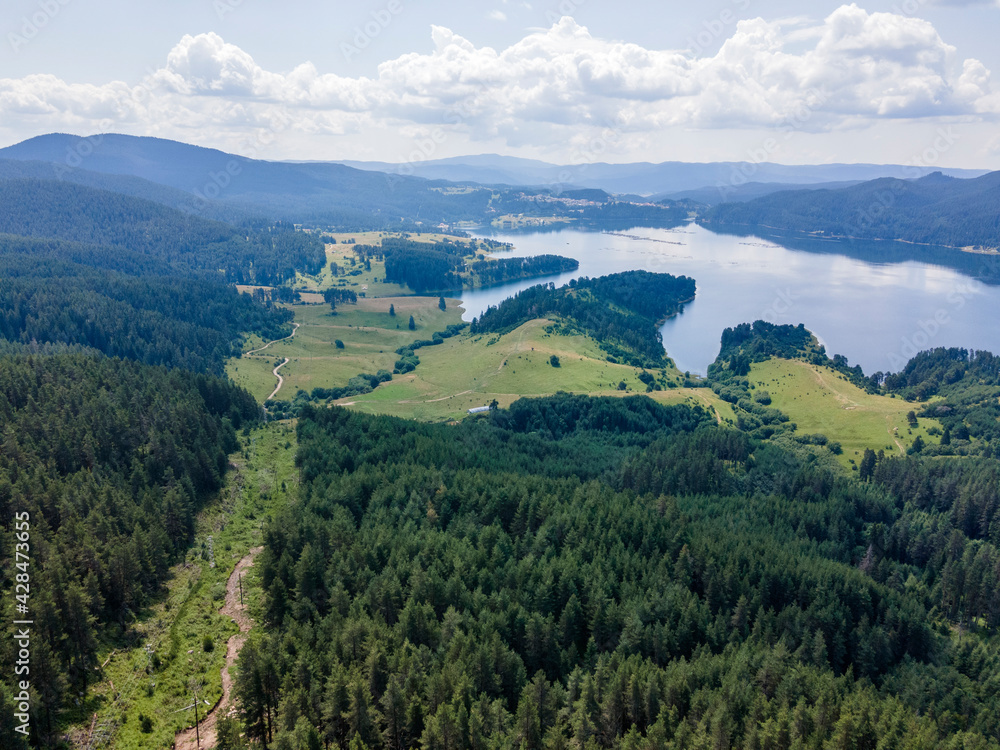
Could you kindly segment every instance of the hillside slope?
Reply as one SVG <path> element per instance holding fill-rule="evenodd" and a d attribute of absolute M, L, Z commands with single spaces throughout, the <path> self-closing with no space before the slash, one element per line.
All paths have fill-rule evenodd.
<path fill-rule="evenodd" d="M 885 178 L 838 190 L 798 190 L 777 193 L 744 203 L 726 203 L 710 209 L 701 220 L 707 225 L 753 225 L 832 236 L 872 239 L 893 239 L 922 243 L 953 246 L 980 246 L 994 248 L 1000 245 L 1000 172 L 994 172 L 974 179 L 962 180 L 936 173 L 913 181 Z"/>
<path fill-rule="evenodd" d="M 398 223 L 401 218 L 434 222 L 481 215 L 490 195 L 482 191 L 448 196 L 423 179 L 401 175 L 387 175 L 363 171 L 332 163 L 288 163 L 263 161 L 164 139 L 107 134 L 82 138 L 64 133 L 40 136 L 0 150 L 0 159 L 31 160 L 64 165 L 73 154 L 86 154 L 70 161 L 90 171 L 138 177 L 191 194 L 193 206 L 198 210 L 207 200 L 254 208 L 268 215 L 292 220 L 337 219 L 339 223 L 371 223 L 374 216 L 387 224 Z"/>

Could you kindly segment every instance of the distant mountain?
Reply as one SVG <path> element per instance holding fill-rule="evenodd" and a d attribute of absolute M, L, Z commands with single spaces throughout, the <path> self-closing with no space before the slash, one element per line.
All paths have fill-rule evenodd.
<path fill-rule="evenodd" d="M 822 189 L 840 189 L 860 184 L 860 180 L 819 183 L 804 185 L 785 183 L 769 183 L 751 182 L 744 185 L 719 187 L 710 186 L 668 194 L 653 196 L 653 200 L 688 200 L 705 205 L 710 206 L 728 202 L 741 202 L 751 200 L 782 191 L 801 189 L 815 190 Z"/>
<path fill-rule="evenodd" d="M 439 186 L 418 177 L 376 174 L 333 163 L 292 163 L 255 160 L 215 150 L 162 139 L 109 134 L 86 137 L 51 133 L 0 150 L 0 159 L 40 161 L 56 165 L 61 171 L 69 166 L 107 174 L 134 176 L 182 191 L 190 196 L 191 210 L 200 211 L 210 201 L 252 209 L 276 217 L 299 221 L 320 221 L 345 225 L 396 225 L 412 220 L 434 223 L 482 216 L 489 199 L 488 190 L 446 195 Z"/>
<path fill-rule="evenodd" d="M 118 193 L 159 203 L 168 207 L 190 212 L 193 204 L 192 195 L 181 190 L 134 176 L 102 173 L 49 162 L 30 160 L 0 159 L 0 180 L 23 179 L 54 180 Z M 204 218 L 228 222 L 240 222 L 256 216 L 259 212 L 250 211 L 212 201 L 206 201 L 200 205 L 199 215 Z"/>
<path fill-rule="evenodd" d="M 139 259 L 147 266 L 150 260 L 167 263 L 175 274 L 198 273 L 234 283 L 272 285 L 294 277 L 297 269 L 316 274 L 326 261 L 323 246 L 316 236 L 294 231 L 291 225 L 275 226 L 239 227 L 211 220 L 144 199 L 57 180 L 9 179 L 0 181 L 0 234 L 71 242 L 111 250 L 109 257 Z"/>
<path fill-rule="evenodd" d="M 543 161 L 489 154 L 455 157 L 404 164 L 376 161 L 343 161 L 337 162 L 358 169 L 391 173 L 403 173 L 434 180 L 446 180 L 454 182 L 469 182 L 487 185 L 527 185 L 537 187 L 550 187 L 561 184 L 583 185 L 560 177 L 561 167 Z"/>
<path fill-rule="evenodd" d="M 1000 248 L 1000 172 L 993 172 L 974 179 L 957 179 L 937 172 L 915 180 L 884 178 L 837 190 L 797 190 L 780 192 L 743 203 L 725 203 L 708 210 L 700 220 L 707 225 L 756 226 L 835 237 L 849 237 L 865 239 L 888 239 L 957 247 Z"/>
<path fill-rule="evenodd" d="M 750 181 L 794 185 L 871 180 L 881 177 L 904 177 L 931 173 L 935 169 L 888 165 L 854 164 L 797 165 L 743 162 L 691 163 L 685 162 L 559 165 L 540 161 L 495 155 L 480 155 L 431 160 L 406 165 L 381 162 L 343 161 L 339 163 L 359 169 L 396 173 L 400 171 L 424 178 L 494 185 L 528 185 L 536 187 L 557 187 L 597 188 L 618 194 L 630 193 L 662 197 L 703 188 L 737 190 Z M 984 175 L 986 170 L 943 169 L 950 176 L 969 178 Z"/>
<path fill-rule="evenodd" d="M 167 206 L 148 200 L 56 180 L 24 179 L 0 179 L 0 204 L 5 208 L 0 214 L 0 233 L 30 237 L 58 239 L 95 245 L 120 247 L 135 253 L 179 259 L 190 253 L 195 259 L 204 246 L 239 239 L 242 234 L 233 226 L 186 214 Z"/>

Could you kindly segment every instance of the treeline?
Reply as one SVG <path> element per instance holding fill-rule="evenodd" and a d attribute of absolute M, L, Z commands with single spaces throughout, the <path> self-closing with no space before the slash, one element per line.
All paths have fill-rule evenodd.
<path fill-rule="evenodd" d="M 646 226 L 668 228 L 682 225 L 687 222 L 696 204 L 686 201 L 663 200 L 656 203 L 638 203 L 625 200 L 612 200 L 605 191 L 576 190 L 556 194 L 546 190 L 535 194 L 515 190 L 501 190 L 492 200 L 490 206 L 494 215 L 517 215 L 539 217 L 566 217 L 580 223 L 604 227 L 630 228 L 638 226 Z M 579 200 L 590 201 L 590 204 L 579 204 Z"/>
<path fill-rule="evenodd" d="M 920 415 L 937 419 L 944 428 L 940 446 L 935 447 L 937 452 L 992 455 L 1000 457 L 1000 357 L 985 351 L 973 351 L 957 348 L 939 348 L 916 354 L 899 373 L 891 374 L 876 373 L 875 378 L 881 380 L 885 392 L 925 403 Z"/>
<path fill-rule="evenodd" d="M 709 225 L 754 225 L 799 232 L 852 238 L 894 240 L 958 247 L 981 246 L 994 248 L 1000 245 L 1000 198 L 996 189 L 1000 182 L 1000 172 L 994 172 L 975 179 L 955 179 L 937 173 L 915 180 L 884 178 L 837 190 L 788 190 L 746 202 L 721 204 L 708 210 L 702 219 Z"/>
<path fill-rule="evenodd" d="M 220 374 L 227 359 L 240 354 L 244 334 L 250 331 L 270 340 L 287 334 L 291 312 L 239 292 L 213 278 L 176 275 L 152 257 L 55 240 L 38 240 L 0 235 L 0 338 L 28 346 L 51 343 L 83 346 L 113 356 L 154 364 Z"/>
<path fill-rule="evenodd" d="M 331 306 L 331 310 L 335 312 L 338 303 L 356 304 L 358 297 L 355 291 L 339 288 L 325 289 L 322 294 L 324 301 Z"/>
<path fill-rule="evenodd" d="M 379 245 L 356 245 L 353 250 L 364 260 L 385 260 L 386 281 L 407 286 L 416 292 L 441 291 L 461 288 L 462 283 L 460 276 L 465 267 L 465 258 L 474 255 L 478 246 L 474 239 L 464 242 L 460 239 L 431 242 L 419 242 L 403 237 L 385 237 Z"/>
<path fill-rule="evenodd" d="M 383 238 L 380 245 L 355 245 L 354 250 L 361 259 L 367 262 L 373 259 L 383 260 L 385 264 L 386 280 L 406 286 L 418 293 L 453 290 L 462 288 L 494 285 L 513 280 L 531 278 L 575 270 L 580 266 L 577 260 L 553 255 L 544 255 L 526 258 L 485 259 L 480 256 L 475 262 L 469 261 L 480 249 L 480 243 L 475 240 L 450 239 L 433 242 L 418 242 L 404 236 Z M 489 249 L 503 248 L 504 244 L 491 240 L 481 242 Z"/>
<path fill-rule="evenodd" d="M 448 325 L 445 330 L 440 332 L 434 332 L 431 339 L 417 340 L 397 349 L 396 353 L 401 358 L 394 364 L 394 374 L 404 374 L 413 370 L 419 363 L 419 358 L 415 352 L 420 349 L 429 346 L 436 346 L 442 344 L 444 340 L 457 335 L 467 327 L 466 323 Z"/>
<path fill-rule="evenodd" d="M 265 401 L 264 405 L 269 420 L 280 420 L 297 418 L 306 404 L 323 401 L 329 404 L 333 400 L 370 393 L 382 383 L 391 381 L 394 374 L 386 370 L 379 370 L 375 375 L 364 373 L 351 377 L 345 386 L 327 388 L 321 387 L 315 387 L 309 392 L 299 389 L 291 401 L 271 400 Z"/>
<path fill-rule="evenodd" d="M 3 444 L 0 456 L 0 572 L 7 628 L 14 619 L 31 619 L 32 747 L 53 745 L 61 712 L 85 698 L 94 680 L 98 644 L 109 635 L 122 632 L 161 585 L 169 567 L 191 543 L 195 515 L 206 495 L 220 488 L 230 453 L 237 447 L 235 430 L 260 419 L 260 410 L 251 395 L 224 379 L 107 358 L 81 355 L 18 356 L 0 356 L 0 422 Z M 10 672 L 1 677 L 3 748 L 23 747 L 11 730 Z M 22 579 L 15 558 L 15 519 L 27 514 L 29 575 Z M 28 617 L 15 615 L 15 581 L 26 581 Z M 13 665 L 14 640 L 6 636 L 0 645 L 3 664 Z"/>
<path fill-rule="evenodd" d="M 807 747 L 996 748 L 1000 727 L 995 680 L 1000 679 L 996 643 L 982 638 L 953 639 L 939 625 L 942 585 L 935 567 L 896 556 L 883 531 L 914 515 L 879 485 L 853 481 L 811 448 L 763 442 L 720 427 L 700 408 L 660 406 L 646 399 L 591 399 L 561 395 L 498 410 L 454 427 L 432 426 L 332 409 L 304 410 L 298 423 L 301 500 L 284 508 L 265 530 L 265 550 L 259 559 L 268 627 L 257 632 L 241 654 L 235 691 L 246 739 L 276 746 L 398 748 L 569 748 Z"/>
<path fill-rule="evenodd" d="M 42 238 L 60 239 L 150 256 L 169 265 L 175 273 L 208 272 L 218 275 L 221 270 L 223 281 L 236 284 L 277 285 L 294 278 L 296 269 L 315 275 L 325 264 L 325 246 L 316 236 L 296 231 L 292 225 L 257 222 L 240 228 L 196 216 L 144 199 L 55 180 L 0 180 L 0 203 L 6 208 L 0 217 L 0 233 Z"/>
<path fill-rule="evenodd" d="M 561 256 L 545 254 L 544 255 L 522 258 L 502 258 L 488 259 L 472 264 L 469 272 L 470 286 L 479 287 L 495 285 L 514 280 L 525 279 L 574 271 L 579 268 L 579 262 L 574 259 Z"/>
<path fill-rule="evenodd" d="M 472 334 L 505 333 L 530 320 L 554 315 L 560 317 L 570 328 L 591 336 L 614 358 L 638 366 L 662 366 L 665 356 L 658 324 L 667 317 L 680 311 L 682 304 L 695 296 L 695 283 L 693 279 L 643 271 L 631 271 L 592 279 L 584 278 L 570 281 L 567 286 L 556 289 L 553 284 L 535 286 L 520 292 L 497 306 L 488 308 L 471 326 Z"/>

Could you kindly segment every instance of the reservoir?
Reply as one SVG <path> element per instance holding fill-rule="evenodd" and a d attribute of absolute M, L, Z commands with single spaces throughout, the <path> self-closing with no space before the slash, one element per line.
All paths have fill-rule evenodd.
<path fill-rule="evenodd" d="M 560 286 L 579 276 L 593 277 L 634 269 L 690 276 L 697 281 L 697 297 L 660 328 L 665 348 L 680 370 L 703 375 L 718 353 L 724 328 L 761 319 L 777 324 L 804 324 L 826 347 L 828 355 L 842 354 L 867 373 L 899 371 L 916 352 L 937 347 L 960 347 L 1000 352 L 1000 286 L 981 279 L 996 279 L 997 257 L 897 243 L 860 243 L 800 238 L 716 233 L 693 223 L 671 229 L 640 228 L 607 230 L 559 229 L 552 231 L 477 234 L 513 244 L 514 250 L 497 253 L 498 258 L 556 254 L 578 259 L 581 267 L 575 272 L 462 292 L 465 321 L 523 289 L 545 281 Z"/>

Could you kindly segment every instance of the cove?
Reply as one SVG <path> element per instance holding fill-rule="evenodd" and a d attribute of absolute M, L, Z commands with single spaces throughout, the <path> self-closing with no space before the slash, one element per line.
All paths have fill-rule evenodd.
<path fill-rule="evenodd" d="M 513 244 L 514 248 L 497 256 L 518 257 L 550 253 L 576 258 L 581 264 L 576 272 L 461 292 L 465 321 L 518 292 L 537 283 L 552 282 L 559 286 L 581 276 L 592 277 L 636 269 L 690 276 L 697 281 L 697 297 L 661 327 L 664 346 L 680 370 L 703 375 L 718 353 L 722 329 L 761 318 L 776 324 L 802 324 L 815 333 L 830 354 L 842 354 L 869 373 L 899 371 L 916 352 L 931 348 L 952 346 L 1000 352 L 1000 286 L 986 282 L 998 278 L 999 259 L 955 250 L 889 243 L 859 243 L 811 238 L 713 232 L 694 223 L 670 229 L 638 228 L 600 231 L 571 228 L 525 233 L 476 233 Z"/>

